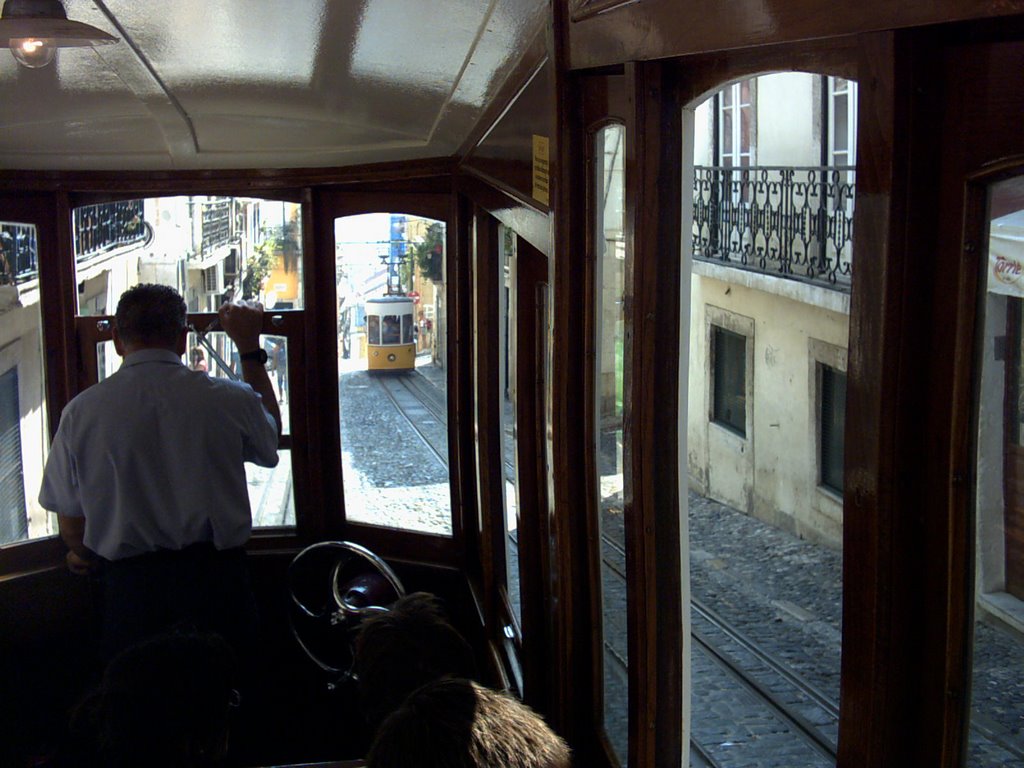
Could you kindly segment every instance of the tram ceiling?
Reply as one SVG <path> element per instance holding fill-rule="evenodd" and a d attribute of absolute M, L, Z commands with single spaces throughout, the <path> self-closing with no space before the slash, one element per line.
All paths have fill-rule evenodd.
<path fill-rule="evenodd" d="M 54 64 L 38 69 L 22 68 L 10 55 L 0 55 L 0 169 L 139 170 L 341 166 L 453 155 L 470 134 L 548 17 L 542 0 L 438 0 L 361 0 L 352 2 L 263 0 L 170 0 L 160 3 L 138 3 L 131 0 L 64 0 L 68 16 L 120 37 L 118 44 L 60 50 Z"/>

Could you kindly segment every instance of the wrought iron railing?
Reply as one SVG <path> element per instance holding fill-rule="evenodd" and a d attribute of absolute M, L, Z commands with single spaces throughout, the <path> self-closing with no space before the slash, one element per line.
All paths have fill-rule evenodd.
<path fill-rule="evenodd" d="M 849 291 L 852 265 L 852 232 L 855 183 L 854 168 L 846 166 L 824 167 L 719 167 L 697 166 L 695 170 L 693 241 L 694 258 L 822 285 L 839 291 Z"/>
<path fill-rule="evenodd" d="M 152 236 L 152 229 L 144 220 L 144 201 L 140 199 L 82 206 L 73 210 L 73 228 L 76 260 L 80 262 L 94 255 L 135 244 L 145 244 Z"/>
<path fill-rule="evenodd" d="M 232 201 L 229 197 L 203 203 L 202 212 L 201 256 L 205 257 L 210 254 L 212 250 L 231 241 L 233 236 L 231 224 L 232 210 Z"/>
<path fill-rule="evenodd" d="M 35 227 L 32 225 L 0 222 L 0 285 L 21 284 L 34 279 L 38 276 L 38 253 Z"/>

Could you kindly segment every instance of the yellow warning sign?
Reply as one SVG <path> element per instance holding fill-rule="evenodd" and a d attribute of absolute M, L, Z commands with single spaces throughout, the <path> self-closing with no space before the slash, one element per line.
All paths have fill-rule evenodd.
<path fill-rule="evenodd" d="M 547 136 L 533 135 L 532 140 L 533 155 L 532 168 L 532 196 L 544 205 L 550 205 L 549 172 L 549 140 Z"/>

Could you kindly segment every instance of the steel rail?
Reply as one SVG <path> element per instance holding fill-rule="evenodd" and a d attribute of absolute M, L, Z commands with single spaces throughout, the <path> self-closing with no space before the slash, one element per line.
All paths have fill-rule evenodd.
<path fill-rule="evenodd" d="M 407 413 L 398 400 L 398 399 L 385 383 L 388 379 L 384 377 L 374 377 L 383 392 L 394 406 L 396 410 L 412 428 L 414 432 L 431 452 L 443 468 L 448 469 L 448 459 L 433 444 L 420 427 Z"/>

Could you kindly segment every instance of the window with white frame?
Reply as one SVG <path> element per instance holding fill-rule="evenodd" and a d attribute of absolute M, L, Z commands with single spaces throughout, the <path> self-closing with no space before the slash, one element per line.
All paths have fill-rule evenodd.
<path fill-rule="evenodd" d="M 827 77 L 828 99 L 828 158 L 831 166 L 856 166 L 857 89 L 857 82 L 839 77 Z"/>
<path fill-rule="evenodd" d="M 747 167 L 754 164 L 756 151 L 754 101 L 755 79 L 747 79 L 727 86 L 719 94 L 718 105 L 719 161 L 723 167 Z"/>

